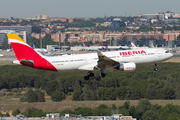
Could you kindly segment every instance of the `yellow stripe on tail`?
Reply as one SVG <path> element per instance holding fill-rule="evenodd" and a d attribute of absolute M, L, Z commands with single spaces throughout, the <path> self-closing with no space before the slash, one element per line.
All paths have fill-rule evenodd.
<path fill-rule="evenodd" d="M 16 33 L 8 33 L 7 35 L 8 39 L 11 39 L 18 40 L 27 44 L 23 39 L 22 41 L 22 37 L 21 39 Z"/>

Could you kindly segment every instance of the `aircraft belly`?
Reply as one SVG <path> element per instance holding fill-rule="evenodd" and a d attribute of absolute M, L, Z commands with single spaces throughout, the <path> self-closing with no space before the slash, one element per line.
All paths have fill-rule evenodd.
<path fill-rule="evenodd" d="M 83 64 L 81 62 L 77 63 L 79 62 L 75 63 L 65 63 L 57 64 L 53 65 L 57 68 L 58 71 L 64 70 L 62 71 L 65 71 L 68 70 L 66 71 L 71 70 L 76 70 Z"/>

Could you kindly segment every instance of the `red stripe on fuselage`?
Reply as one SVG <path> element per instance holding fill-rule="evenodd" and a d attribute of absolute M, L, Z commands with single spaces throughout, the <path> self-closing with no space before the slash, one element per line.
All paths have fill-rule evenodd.
<path fill-rule="evenodd" d="M 30 60 L 34 61 L 34 66 L 31 66 L 31 67 L 40 69 L 53 71 L 57 71 L 57 70 L 50 62 L 43 58 L 30 47 L 19 43 L 11 43 L 12 46 L 17 58 L 19 61 L 24 59 L 25 60 Z"/>

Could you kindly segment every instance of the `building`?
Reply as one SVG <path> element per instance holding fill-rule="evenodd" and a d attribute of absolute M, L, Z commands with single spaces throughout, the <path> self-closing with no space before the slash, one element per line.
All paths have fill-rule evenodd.
<path fill-rule="evenodd" d="M 0 30 L 0 46 L 7 45 L 5 44 L 10 44 L 10 42 L 9 42 L 6 34 L 9 33 L 17 33 L 26 43 L 31 44 L 31 40 L 28 39 L 27 32 L 25 31 L 18 32 L 13 30 Z"/>
<path fill-rule="evenodd" d="M 150 19 L 148 20 L 155 19 L 163 21 L 165 20 L 165 15 L 162 13 L 158 14 L 143 14 L 142 17 L 145 18 Z"/>
<path fill-rule="evenodd" d="M 23 40 L 29 44 L 31 44 L 31 35 L 32 27 L 30 26 L 0 26 L 0 35 L 1 33 L 0 42 L 0 46 L 2 46 L 8 43 L 8 40 L 6 35 L 4 34 L 15 32 L 15 33 L 19 34 L 19 35 Z"/>
<path fill-rule="evenodd" d="M 43 13 L 42 15 L 38 15 L 37 14 L 36 19 L 48 19 L 52 16 L 48 15 L 45 15 Z"/>
<path fill-rule="evenodd" d="M 120 27 L 124 27 L 125 25 L 125 23 L 119 18 L 114 18 L 111 24 L 111 28 L 115 28 L 113 29 Z"/>

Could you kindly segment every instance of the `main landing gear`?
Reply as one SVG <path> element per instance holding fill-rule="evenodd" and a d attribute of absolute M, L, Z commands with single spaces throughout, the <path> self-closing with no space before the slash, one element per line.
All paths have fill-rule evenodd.
<path fill-rule="evenodd" d="M 159 69 L 157 68 L 158 64 L 156 62 L 155 65 L 154 71 L 157 71 Z"/>
<path fill-rule="evenodd" d="M 99 75 L 99 76 L 94 77 L 94 73 L 93 73 L 89 71 L 87 76 L 84 76 L 85 81 L 86 80 L 89 80 L 91 76 L 92 77 L 93 77 L 97 80 L 101 80 L 101 77 L 105 77 L 107 75 L 105 73 L 101 72 Z"/>
<path fill-rule="evenodd" d="M 86 77 L 85 75 L 84 78 L 85 80 L 89 80 L 90 77 L 94 77 L 94 73 L 93 73 L 89 71 Z"/>

